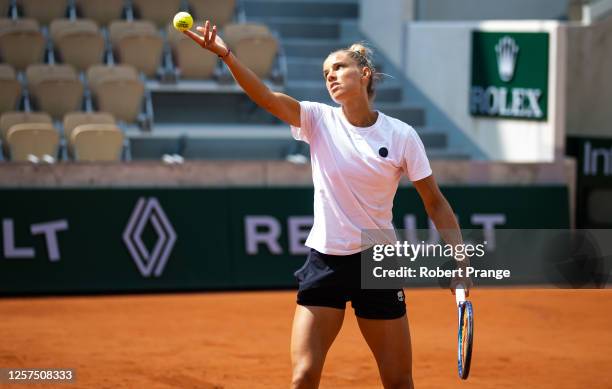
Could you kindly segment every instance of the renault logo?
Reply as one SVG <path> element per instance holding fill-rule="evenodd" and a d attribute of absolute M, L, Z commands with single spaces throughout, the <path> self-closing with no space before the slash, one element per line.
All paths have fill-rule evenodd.
<path fill-rule="evenodd" d="M 138 201 L 131 215 L 127 225 L 123 233 L 123 240 L 127 247 L 131 256 L 143 277 L 149 277 L 153 274 L 155 277 L 159 277 L 163 272 L 167 261 L 175 243 L 177 238 L 176 234 L 164 211 L 156 197 L 147 198 L 141 197 Z M 157 234 L 157 240 L 151 251 L 146 247 L 142 240 L 142 235 L 145 228 L 149 222 Z"/>

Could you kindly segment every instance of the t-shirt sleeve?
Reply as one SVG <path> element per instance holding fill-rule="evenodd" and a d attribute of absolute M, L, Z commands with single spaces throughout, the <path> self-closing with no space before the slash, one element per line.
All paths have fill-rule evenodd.
<path fill-rule="evenodd" d="M 300 127 L 291 126 L 292 135 L 294 139 L 303 141 L 309 144 L 316 131 L 317 125 L 323 113 L 322 108 L 322 104 L 308 101 L 302 101 L 300 104 L 300 111 L 301 123 Z"/>
<path fill-rule="evenodd" d="M 403 168 L 411 182 L 417 181 L 430 176 L 432 172 L 428 158 L 426 154 L 425 148 L 420 138 L 415 130 L 409 126 L 406 138 L 405 147 L 403 155 Z"/>

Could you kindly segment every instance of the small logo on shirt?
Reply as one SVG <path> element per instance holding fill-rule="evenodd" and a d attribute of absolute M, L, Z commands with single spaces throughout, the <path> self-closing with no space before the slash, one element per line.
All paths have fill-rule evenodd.
<path fill-rule="evenodd" d="M 379 155 L 384 158 L 386 158 L 388 155 L 388 149 L 385 147 L 381 147 L 378 151 Z"/>
<path fill-rule="evenodd" d="M 399 301 L 404 301 L 404 295 L 403 291 L 399 291 L 398 290 L 397 295 Z"/>

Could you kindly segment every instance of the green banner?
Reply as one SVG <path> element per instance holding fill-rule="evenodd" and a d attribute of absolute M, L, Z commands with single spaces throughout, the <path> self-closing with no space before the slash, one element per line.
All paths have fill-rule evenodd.
<path fill-rule="evenodd" d="M 2 220 L 2 249 L 0 253 L 0 294 L 85 293 L 291 287 L 295 286 L 293 273 L 304 262 L 307 251 L 303 244 L 312 222 L 312 188 L 229 188 L 217 189 L 0 189 L 0 216 Z M 566 228 L 568 224 L 568 207 L 567 190 L 563 187 L 454 187 L 442 189 L 456 212 L 463 227 L 494 230 L 501 228 Z M 394 215 L 396 228 L 428 228 L 429 224 L 420 199 L 413 188 L 401 188 L 395 199 Z"/>
<path fill-rule="evenodd" d="M 3 235 L 3 250 L 0 265 L 0 290 L 4 292 L 121 291 L 232 286 L 228 259 L 230 250 L 228 213 L 229 203 L 221 191 L 208 191 L 200 200 L 201 192 L 185 190 L 4 190 L 0 191 Z M 127 229 L 130 221 L 134 221 L 131 231 Z M 217 256 L 218 261 L 210 261 Z"/>
<path fill-rule="evenodd" d="M 474 31 L 472 35 L 472 65 L 471 84 L 469 100 L 470 112 L 473 116 L 498 117 L 537 120 L 547 120 L 549 52 L 549 33 L 528 33 L 484 32 Z"/>

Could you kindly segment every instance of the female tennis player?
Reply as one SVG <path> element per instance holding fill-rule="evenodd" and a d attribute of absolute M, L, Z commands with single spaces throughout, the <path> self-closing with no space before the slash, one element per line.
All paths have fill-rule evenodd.
<path fill-rule="evenodd" d="M 460 232 L 454 213 L 436 184 L 422 143 L 413 128 L 372 108 L 377 74 L 366 48 L 358 44 L 330 54 L 323 63 L 323 75 L 327 89 L 339 108 L 312 102 L 299 102 L 287 95 L 269 90 L 254 73 L 242 64 L 217 34 L 217 29 L 208 22 L 197 28 L 198 33 L 185 31 L 198 45 L 218 55 L 228 67 L 236 81 L 255 103 L 291 126 L 293 136 L 310 144 L 312 171 L 314 186 L 314 223 L 306 243 L 311 251 L 303 267 L 295 273 L 299 286 L 291 342 L 291 354 L 293 370 L 292 388 L 318 388 L 326 354 L 342 326 L 346 302 L 350 300 L 355 311 L 359 327 L 377 362 L 384 388 L 413 388 L 410 334 L 402 290 L 369 290 L 360 288 L 360 254 L 364 249 L 361 240 L 362 230 L 392 230 L 392 203 L 402 174 L 407 174 L 419 193 L 428 214 L 439 230 L 454 231 L 454 237 L 444 237 L 448 243 L 460 243 Z"/>

